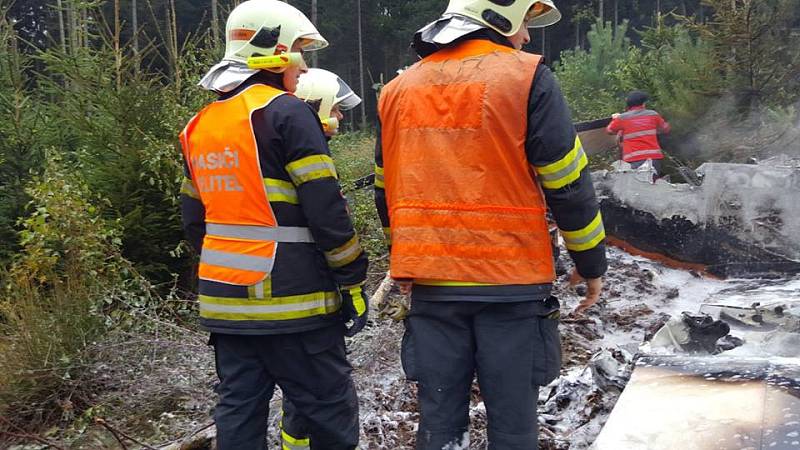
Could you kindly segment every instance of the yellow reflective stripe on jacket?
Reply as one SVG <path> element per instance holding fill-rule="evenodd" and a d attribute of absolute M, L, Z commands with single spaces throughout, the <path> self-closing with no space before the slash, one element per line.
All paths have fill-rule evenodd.
<path fill-rule="evenodd" d="M 272 286 L 271 277 L 268 277 L 261 282 L 260 282 L 248 287 L 248 295 L 250 299 L 267 299 L 272 297 Z"/>
<path fill-rule="evenodd" d="M 385 189 L 385 187 L 384 168 L 381 167 L 376 165 L 375 168 L 375 179 L 374 184 L 376 188 Z"/>
<path fill-rule="evenodd" d="M 299 185 L 314 180 L 324 178 L 338 178 L 333 160 L 328 155 L 312 155 L 292 162 L 286 165 L 286 169 L 295 185 Z"/>
<path fill-rule="evenodd" d="M 387 244 L 391 245 L 392 240 L 391 237 L 391 228 L 389 227 L 384 227 L 382 228 L 384 235 L 385 239 L 387 243 Z"/>
<path fill-rule="evenodd" d="M 575 144 L 572 150 L 565 156 L 558 161 L 548 165 L 535 167 L 536 172 L 541 183 L 544 188 L 553 190 L 559 189 L 572 183 L 580 178 L 580 173 L 588 164 L 588 160 L 582 146 L 580 139 L 576 137 Z"/>
<path fill-rule="evenodd" d="M 180 193 L 188 196 L 195 199 L 199 200 L 200 197 L 194 184 L 192 180 L 186 177 L 184 177 L 181 187 Z"/>
<path fill-rule="evenodd" d="M 295 187 L 291 182 L 277 179 L 267 178 L 264 181 L 268 198 L 270 202 L 283 202 L 293 204 L 299 204 L 299 199 Z"/>
<path fill-rule="evenodd" d="M 254 320 L 292 320 L 334 313 L 341 308 L 341 299 L 337 292 L 315 292 L 309 294 L 281 297 L 273 297 L 262 300 L 254 299 L 215 297 L 202 295 L 198 296 L 200 305 L 200 317 L 208 319 L 235 321 Z"/>
<path fill-rule="evenodd" d="M 324 252 L 328 265 L 333 268 L 337 268 L 345 266 L 356 260 L 360 256 L 363 251 L 358 239 L 358 235 L 356 233 L 350 240 L 343 245 L 330 251 Z"/>
<path fill-rule="evenodd" d="M 310 449 L 310 438 L 296 438 L 292 436 L 285 431 L 281 430 L 282 444 L 282 450 L 305 450 Z"/>
<path fill-rule="evenodd" d="M 597 246 L 605 237 L 605 232 L 601 214 L 599 210 L 596 216 L 591 223 L 582 229 L 575 231 L 565 231 L 561 230 L 561 234 L 564 239 L 567 249 L 574 251 L 583 251 L 591 249 Z"/>

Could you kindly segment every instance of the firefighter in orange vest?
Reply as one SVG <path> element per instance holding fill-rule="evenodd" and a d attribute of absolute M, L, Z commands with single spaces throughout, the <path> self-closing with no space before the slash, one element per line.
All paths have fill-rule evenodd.
<path fill-rule="evenodd" d="M 359 434 L 357 397 L 345 352 L 344 335 L 351 336 L 365 327 L 368 303 L 361 287 L 366 277 L 367 261 L 352 224 L 318 115 L 306 103 L 292 95 L 301 74 L 307 70 L 301 53 L 322 48 L 328 44 L 302 12 L 279 0 L 247 0 L 234 9 L 227 21 L 225 58 L 202 79 L 200 85 L 220 97 L 193 117 L 180 135 L 184 156 L 186 178 L 182 188 L 182 213 L 188 240 L 200 251 L 199 288 L 200 323 L 211 333 L 219 379 L 219 401 L 214 412 L 219 449 L 265 449 L 269 403 L 276 384 L 310 425 L 315 448 L 350 449 L 357 447 Z"/>
<path fill-rule="evenodd" d="M 417 380 L 420 414 L 417 449 L 468 448 L 470 387 L 476 372 L 488 419 L 488 449 L 538 449 L 536 406 L 539 386 L 548 384 L 559 374 L 561 353 L 558 326 L 561 305 L 550 293 L 555 276 L 545 211 L 549 207 L 576 267 L 570 279 L 588 282 L 587 296 L 576 309 L 583 312 L 598 300 L 606 267 L 603 225 L 583 149 L 573 127 L 568 107 L 552 74 L 539 56 L 519 51 L 530 39 L 528 28 L 546 26 L 558 21 L 561 15 L 551 0 L 451 0 L 444 15 L 415 34 L 414 47 L 422 59 L 385 86 L 381 93 L 379 108 L 381 131 L 376 156 L 376 204 L 391 244 L 390 272 L 412 296 L 401 352 L 407 377 Z"/>
<path fill-rule="evenodd" d="M 649 160 L 652 162 L 656 177 L 662 172 L 662 160 L 664 156 L 657 135 L 670 133 L 671 127 L 658 112 L 647 108 L 648 94 L 641 91 L 633 91 L 626 97 L 627 111 L 621 114 L 613 114 L 611 122 L 606 129 L 609 134 L 619 134 L 623 152 L 622 157 L 624 161 L 630 163 L 632 168 L 636 169 Z"/>

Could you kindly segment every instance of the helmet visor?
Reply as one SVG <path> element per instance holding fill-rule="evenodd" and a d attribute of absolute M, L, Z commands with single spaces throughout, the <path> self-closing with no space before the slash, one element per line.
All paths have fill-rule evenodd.
<path fill-rule="evenodd" d="M 525 18 L 529 28 L 543 28 L 557 23 L 562 17 L 560 12 L 550 0 L 536 2 L 530 9 Z"/>
<path fill-rule="evenodd" d="M 319 33 L 315 31 L 315 32 L 300 36 L 297 40 L 300 44 L 301 48 L 305 51 L 312 51 L 319 50 L 328 46 L 329 44 L 327 40 Z"/>
<path fill-rule="evenodd" d="M 339 91 L 337 92 L 334 104 L 339 106 L 340 111 L 347 111 L 352 109 L 359 105 L 362 101 L 360 97 L 353 92 L 352 90 L 341 78 L 337 77 L 337 81 L 339 85 Z"/>

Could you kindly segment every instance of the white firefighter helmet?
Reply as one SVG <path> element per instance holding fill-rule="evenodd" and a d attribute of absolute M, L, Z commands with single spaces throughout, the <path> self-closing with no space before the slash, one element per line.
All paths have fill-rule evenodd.
<path fill-rule="evenodd" d="M 518 32 L 523 23 L 527 19 L 529 28 L 540 28 L 554 24 L 561 19 L 561 14 L 552 0 L 450 0 L 445 14 L 455 14 L 465 16 L 484 24 L 505 36 L 511 36 Z"/>
<path fill-rule="evenodd" d="M 301 40 L 304 50 L 311 51 L 326 47 L 328 43 L 308 18 L 300 11 L 287 3 L 277 0 L 247 0 L 232 10 L 226 24 L 226 46 L 224 60 L 246 64 L 249 57 L 270 56 L 289 52 L 297 40 Z"/>
<path fill-rule="evenodd" d="M 332 72 L 322 69 L 312 68 L 300 76 L 297 88 L 294 94 L 300 99 L 313 104 L 318 103 L 318 114 L 327 132 L 334 134 L 338 126 L 338 121 L 330 116 L 334 106 L 338 106 L 341 111 L 351 110 L 360 104 L 362 100 L 342 79 Z"/>

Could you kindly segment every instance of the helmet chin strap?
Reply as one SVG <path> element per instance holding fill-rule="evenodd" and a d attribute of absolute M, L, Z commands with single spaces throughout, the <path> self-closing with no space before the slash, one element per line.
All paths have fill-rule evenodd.
<path fill-rule="evenodd" d="M 331 134 L 335 133 L 338 129 L 339 123 L 338 119 L 334 117 L 329 117 L 331 118 L 321 120 L 323 128 L 325 132 Z"/>
<path fill-rule="evenodd" d="M 297 52 L 291 53 L 284 53 L 268 56 L 252 56 L 247 59 L 248 68 L 253 69 L 262 70 L 260 69 L 271 70 L 277 72 L 281 72 L 287 68 L 293 66 L 301 65 L 303 61 L 303 57 L 301 53 Z"/>

